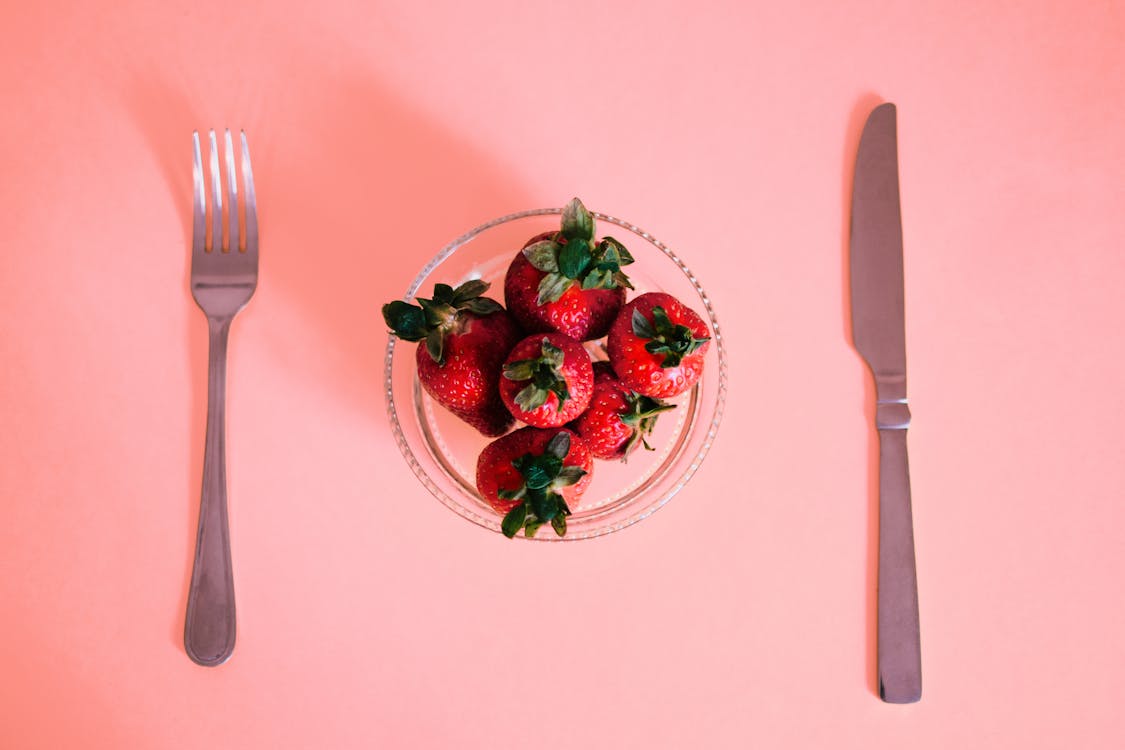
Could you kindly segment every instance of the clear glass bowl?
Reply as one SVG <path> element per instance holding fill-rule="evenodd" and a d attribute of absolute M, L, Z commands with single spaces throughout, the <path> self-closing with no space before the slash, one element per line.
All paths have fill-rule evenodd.
<path fill-rule="evenodd" d="M 727 378 L 723 336 L 711 302 L 695 275 L 672 251 L 642 229 L 615 217 L 594 212 L 597 236 L 612 235 L 628 248 L 636 262 L 625 269 L 636 289 L 630 296 L 653 290 L 670 293 L 707 318 L 712 331 L 703 377 L 693 389 L 671 400 L 678 408 L 661 415 L 649 443 L 655 450 L 637 449 L 626 462 L 595 461 L 591 485 L 568 521 L 567 536 L 559 538 L 547 527 L 534 536 L 535 541 L 573 541 L 601 536 L 630 526 L 654 513 L 687 484 L 704 459 L 716 435 L 723 411 Z M 388 414 L 397 444 L 415 475 L 433 495 L 458 515 L 499 534 L 502 517 L 483 501 L 475 487 L 476 460 L 489 440 L 434 402 L 421 387 L 416 374 L 415 344 L 390 338 L 386 351 L 385 384 Z M 493 283 L 486 295 L 503 303 L 503 278 L 514 255 L 532 235 L 558 229 L 561 209 L 536 209 L 503 216 L 482 225 L 450 243 L 422 269 L 405 294 L 407 300 L 430 294 L 436 281 L 455 286 L 473 277 Z M 586 345 L 595 359 L 605 359 L 604 340 Z"/>

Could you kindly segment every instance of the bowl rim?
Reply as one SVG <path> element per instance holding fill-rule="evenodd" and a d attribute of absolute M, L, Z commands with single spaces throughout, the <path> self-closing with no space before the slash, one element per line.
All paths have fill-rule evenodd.
<path fill-rule="evenodd" d="M 537 535 L 528 541 L 547 542 L 575 542 L 601 537 L 631 526 L 647 518 L 668 503 L 693 477 L 708 453 L 715 439 L 723 416 L 728 385 L 728 366 L 720 324 L 710 298 L 695 275 L 670 248 L 646 231 L 635 225 L 610 214 L 591 211 L 595 219 L 619 226 L 641 237 L 666 255 L 686 277 L 698 295 L 711 326 L 712 341 L 718 364 L 718 381 L 714 401 L 714 411 L 701 444 L 685 470 L 659 498 L 619 522 L 586 531 L 576 536 Z M 394 397 L 393 364 L 397 340 L 395 336 L 388 334 L 384 365 L 384 387 L 387 413 L 398 448 L 414 474 L 432 495 L 448 508 L 475 525 L 500 534 L 500 520 L 484 518 L 450 497 L 425 471 L 411 447 L 402 427 Z M 496 226 L 521 219 L 562 213 L 562 208 L 541 208 L 519 211 L 498 217 L 477 226 L 448 243 L 415 276 L 403 299 L 409 302 L 437 267 L 463 246 L 484 232 Z M 515 538 L 527 539 L 523 534 Z"/>

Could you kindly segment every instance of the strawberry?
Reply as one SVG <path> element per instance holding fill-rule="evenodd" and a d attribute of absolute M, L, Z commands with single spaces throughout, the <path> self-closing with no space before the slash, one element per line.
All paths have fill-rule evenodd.
<path fill-rule="evenodd" d="M 546 428 L 561 426 L 581 414 L 589 404 L 593 389 L 593 370 L 589 355 L 580 343 L 560 333 L 534 334 L 520 341 L 511 351 L 503 366 L 499 389 L 501 399 L 515 418 L 529 425 Z"/>
<path fill-rule="evenodd" d="M 703 359 L 709 342 L 709 330 L 702 318 L 671 295 L 653 292 L 640 295 L 623 307 L 609 332 L 607 349 L 610 361 L 623 386 L 639 394 L 655 398 L 669 398 L 690 389 L 700 378 L 704 363 Z"/>
<path fill-rule="evenodd" d="M 520 337 L 519 327 L 497 301 L 481 296 L 490 285 L 482 280 L 469 280 L 455 289 L 446 284 L 435 284 L 433 299 L 416 298 L 417 306 L 397 299 L 383 306 L 382 314 L 393 335 L 407 341 L 425 341 L 417 347 L 416 358 L 419 379 L 426 391 L 439 403 L 486 436 L 501 436 L 512 426 L 513 420 L 500 398 L 498 387 L 504 357 Z"/>
<path fill-rule="evenodd" d="M 548 522 L 559 536 L 565 536 L 568 517 L 591 481 L 593 460 L 588 447 L 582 439 L 567 429 L 543 429 L 525 427 L 502 437 L 487 445 L 478 458 L 476 481 L 478 490 L 489 505 L 504 516 L 501 528 L 506 537 L 512 538 L 522 527 L 526 537 L 533 537 L 540 526 Z"/>
<path fill-rule="evenodd" d="M 559 332 L 579 341 L 592 340 L 605 335 L 625 300 L 625 290 L 634 288 L 620 268 L 635 261 L 627 250 L 618 240 L 607 236 L 595 242 L 595 219 L 578 199 L 574 198 L 563 210 L 560 231 L 540 234 L 530 239 L 512 261 L 506 275 L 504 293 L 506 306 L 526 332 Z"/>
<path fill-rule="evenodd" d="M 627 456 L 640 444 L 648 450 L 653 450 L 645 440 L 654 427 L 659 413 L 676 408 L 659 400 L 637 394 L 624 388 L 607 362 L 596 362 L 594 366 L 595 378 L 594 391 L 589 408 L 574 422 L 573 429 L 586 440 L 594 457 L 605 460 L 627 460 Z"/>

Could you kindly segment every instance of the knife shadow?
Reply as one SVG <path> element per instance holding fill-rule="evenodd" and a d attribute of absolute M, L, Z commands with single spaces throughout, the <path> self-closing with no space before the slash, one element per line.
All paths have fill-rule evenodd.
<path fill-rule="evenodd" d="M 879 696 L 877 665 L 877 593 L 878 571 L 879 481 L 879 444 L 877 432 L 871 425 L 876 403 L 876 395 L 873 375 L 865 362 L 856 350 L 855 356 L 863 374 L 864 392 L 864 408 L 867 442 L 867 504 L 866 565 L 864 588 L 866 620 L 865 640 L 867 687 L 872 694 Z M 856 157 L 863 128 L 871 111 L 886 100 L 871 92 L 866 92 L 859 96 L 848 120 L 843 147 L 842 189 L 843 223 L 841 234 L 841 260 L 844 337 L 854 349 L 851 319 L 850 269 L 850 221 L 852 193 Z"/>

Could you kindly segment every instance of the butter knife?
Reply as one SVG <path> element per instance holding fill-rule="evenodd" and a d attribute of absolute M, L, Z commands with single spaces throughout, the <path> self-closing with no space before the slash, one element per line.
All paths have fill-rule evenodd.
<path fill-rule="evenodd" d="M 860 141 L 854 174 L 850 242 L 851 315 L 854 344 L 874 374 L 877 401 L 875 419 L 880 448 L 877 620 L 877 662 L 879 695 L 887 703 L 912 703 L 921 699 L 921 666 L 916 572 L 906 436 L 911 417 L 907 403 L 902 230 L 898 174 L 896 108 L 889 102 L 875 108 L 868 117 Z"/>

